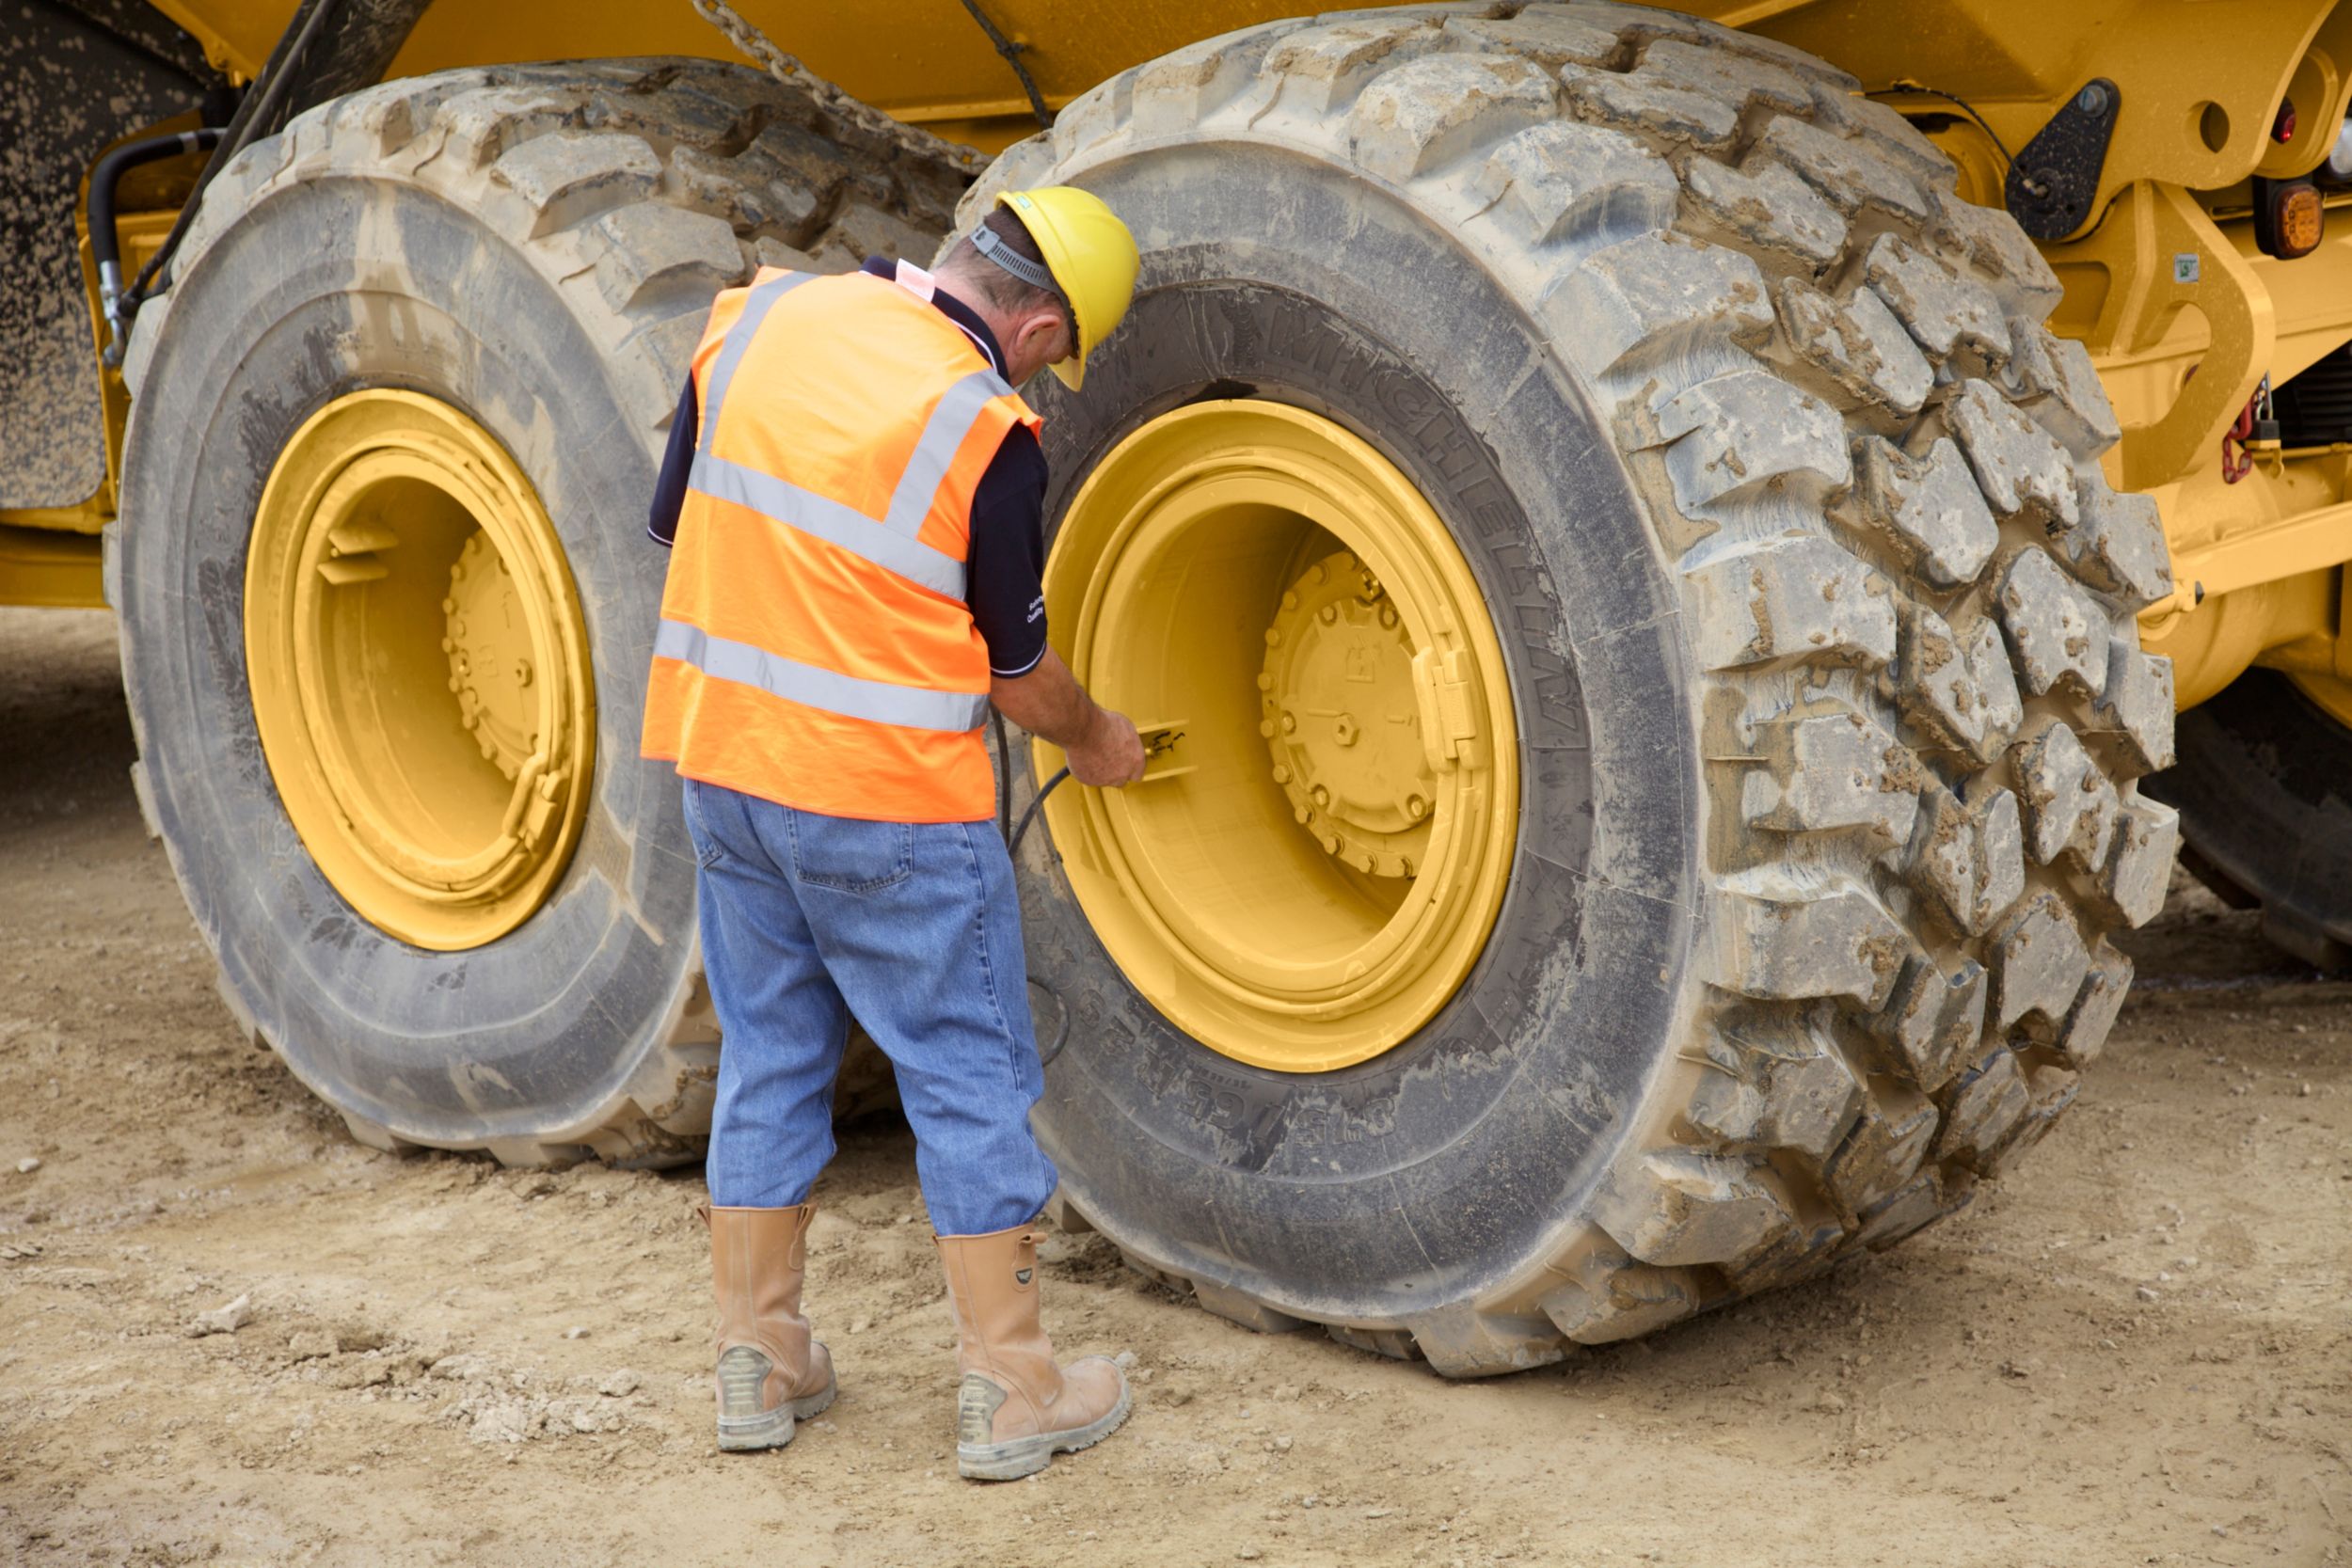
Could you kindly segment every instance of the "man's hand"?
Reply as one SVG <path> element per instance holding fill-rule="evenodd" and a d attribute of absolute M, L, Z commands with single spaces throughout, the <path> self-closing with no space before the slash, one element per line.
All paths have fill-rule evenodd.
<path fill-rule="evenodd" d="M 1135 726 L 1126 717 L 1097 705 L 1077 683 L 1057 653 L 1049 648 L 1033 670 L 1018 677 L 995 677 L 992 683 L 992 700 L 1002 713 L 1025 730 L 1064 749 L 1073 779 L 1094 787 L 1121 787 L 1142 777 L 1147 756 Z"/>
<path fill-rule="evenodd" d="M 1122 787 L 1139 780 L 1145 771 L 1146 752 L 1136 727 L 1126 716 L 1096 705 L 1093 709 L 1094 722 L 1089 736 L 1081 743 L 1065 748 L 1072 777 L 1081 784 L 1096 787 Z"/>

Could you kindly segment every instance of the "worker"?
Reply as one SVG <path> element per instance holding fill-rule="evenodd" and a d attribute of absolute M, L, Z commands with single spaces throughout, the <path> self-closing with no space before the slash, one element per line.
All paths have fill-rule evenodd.
<path fill-rule="evenodd" d="M 682 391 L 652 510 L 653 536 L 672 547 L 645 705 L 643 754 L 675 763 L 696 860 L 700 942 L 723 1038 L 707 1165 L 716 1306 L 720 1449 L 779 1448 L 835 1396 L 832 1359 L 801 1308 L 811 1187 L 833 1153 L 832 1093 L 853 1016 L 889 1057 L 917 1145 L 916 1162 L 959 1335 L 958 1463 L 966 1478 L 1012 1480 L 1106 1436 L 1125 1418 L 1131 1397 L 1121 1370 L 1099 1355 L 1059 1367 L 1041 1323 L 1034 1225 L 1058 1180 L 1027 1121 L 1044 1082 L 1030 1015 L 1016 891 L 981 728 L 988 706 L 1066 752 L 1073 779 L 1101 788 L 1139 779 L 1146 755 L 1133 722 L 1093 703 L 1049 644 L 1041 587 L 1044 464 L 1036 415 L 1014 389 L 1047 365 L 1071 390 L 1127 309 L 1138 263 L 1134 237 L 1102 199 L 1076 188 L 1004 193 L 933 272 L 877 258 L 841 277 L 762 268 L 751 285 L 719 294 Z"/>

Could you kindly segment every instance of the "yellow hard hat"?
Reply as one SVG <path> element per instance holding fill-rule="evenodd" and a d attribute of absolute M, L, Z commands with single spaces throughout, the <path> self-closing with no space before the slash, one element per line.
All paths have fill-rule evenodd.
<path fill-rule="evenodd" d="M 1114 331 L 1128 309 L 1138 267 L 1138 251 L 1131 231 L 1099 197 L 1070 185 L 999 193 L 996 203 L 1010 208 L 1029 232 L 1072 310 L 1076 339 L 1072 355 L 1049 367 L 1073 392 L 1081 387 L 1087 356 Z"/>

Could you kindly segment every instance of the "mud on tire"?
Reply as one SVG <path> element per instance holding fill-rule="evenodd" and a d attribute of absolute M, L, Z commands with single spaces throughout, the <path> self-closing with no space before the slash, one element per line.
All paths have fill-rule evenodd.
<path fill-rule="evenodd" d="M 636 758 L 638 718 L 666 556 L 645 541 L 644 513 L 680 382 L 713 294 L 764 261 L 837 272 L 870 251 L 929 253 L 966 181 L 888 143 L 863 145 L 755 71 L 706 62 L 643 59 L 472 70 L 388 83 L 322 106 L 242 153 L 213 183 L 175 263 L 176 286 L 140 313 L 125 370 L 134 394 L 121 520 L 108 534 L 108 595 L 120 616 L 141 800 L 222 969 L 222 992 L 248 1032 L 270 1045 L 370 1143 L 483 1148 L 520 1164 L 598 1154 L 642 1164 L 692 1159 L 706 1129 L 718 1048 L 694 943 L 691 866 L 670 768 Z M 431 393 L 469 415 L 520 463 L 562 537 L 587 625 L 596 677 L 596 796 L 568 869 L 545 906 L 511 934 L 468 952 L 426 952 L 392 939 L 355 915 L 318 872 L 288 822 L 256 737 L 241 634 L 246 540 L 262 487 L 285 439 L 311 412 L 347 391 L 386 385 Z"/>
<path fill-rule="evenodd" d="M 999 189 L 1067 181 L 1103 193 L 1137 231 L 1144 265 L 1131 323 L 1090 365 L 1085 398 L 1041 393 L 1058 509 L 1108 445 L 1159 412 L 1203 396 L 1298 401 L 1355 428 L 1424 487 L 1486 589 L 1521 714 L 1522 836 L 1510 896 L 1485 957 L 1452 1006 L 1387 1057 L 1335 1074 L 1283 1077 L 1217 1056 L 1172 1027 L 1110 963 L 1041 834 L 1022 866 L 1033 962 L 1074 1021 L 1036 1120 L 1066 1177 L 1065 1212 L 1223 1314 L 1262 1329 L 1322 1323 L 1338 1338 L 1461 1375 L 1511 1370 L 1639 1333 L 1900 1238 L 1962 1205 L 2065 1111 L 2118 1010 L 2132 967 L 2105 933 L 2155 911 L 2178 841 L 2175 816 L 2131 783 L 2171 755 L 2170 667 L 2139 652 L 2134 614 L 2169 588 L 2153 504 L 2109 491 L 2095 461 L 2119 431 L 2085 353 L 2043 328 L 2058 284 L 2009 217 L 1959 201 L 1943 155 L 1845 74 L 1766 40 L 1634 8 L 1575 5 L 1385 11 L 1263 26 L 1200 44 L 1104 83 L 1001 160 L 965 201 L 969 217 Z"/>

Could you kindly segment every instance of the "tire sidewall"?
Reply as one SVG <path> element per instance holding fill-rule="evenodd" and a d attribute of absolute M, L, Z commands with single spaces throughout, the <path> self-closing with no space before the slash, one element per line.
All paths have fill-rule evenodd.
<path fill-rule="evenodd" d="M 1415 213 L 1355 173 L 1274 149 L 1190 143 L 1127 156 L 1073 172 L 1126 219 L 1144 251 L 1136 298 L 1122 330 L 1090 359 L 1084 396 L 1037 392 L 1054 479 L 1047 504 L 1049 545 L 1071 498 L 1104 451 L 1148 419 L 1203 397 L 1262 396 L 1323 412 L 1380 448 L 1443 516 L 1493 611 L 1519 727 L 1520 822 L 1509 889 L 1493 933 L 1466 984 L 1415 1037 L 1369 1064 L 1310 1077 L 1255 1069 L 1212 1052 L 1170 1025 L 1121 974 L 1093 934 L 1055 857 L 1032 847 L 1021 870 L 1031 964 L 1070 1014 L 1071 1032 L 1034 1121 L 1079 1209 L 1154 1264 L 1324 1319 L 1393 1318 L 1461 1298 L 1502 1262 L 1538 1255 L 1541 1238 L 1576 1224 L 1677 1035 L 1696 879 L 1696 757 L 1673 594 L 1612 434 L 1497 279 Z M 1235 189 L 1279 192 L 1279 199 L 1237 211 Z"/>
<path fill-rule="evenodd" d="M 636 729 L 667 558 L 645 541 L 644 509 L 655 475 L 654 410 L 632 408 L 606 369 L 606 352 L 532 261 L 476 218 L 421 188 L 391 180 L 328 176 L 282 186 L 237 219 L 177 284 L 126 439 L 119 595 L 128 686 L 160 827 L 198 921 L 231 989 L 304 1081 L 338 1107 L 434 1144 L 541 1133 L 580 1124 L 627 1079 L 675 1017 L 692 965 L 692 879 L 670 768 L 638 759 Z M 541 909 L 509 935 L 469 952 L 427 952 L 389 937 L 357 914 L 324 879 L 294 832 L 259 745 L 245 666 L 243 603 L 247 545 L 260 493 L 286 439 L 313 413 L 345 392 L 397 387 L 437 396 L 473 418 L 519 462 L 562 537 L 585 623 L 596 682 L 595 795 L 568 866 Z"/>

